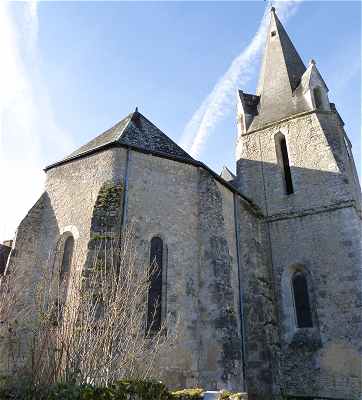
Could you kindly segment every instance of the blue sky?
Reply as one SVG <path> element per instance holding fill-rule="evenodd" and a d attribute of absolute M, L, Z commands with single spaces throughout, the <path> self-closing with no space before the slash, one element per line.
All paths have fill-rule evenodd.
<path fill-rule="evenodd" d="M 138 106 L 141 112 L 178 143 L 187 144 L 195 133 L 191 128 L 190 121 L 198 121 L 197 112 L 208 97 L 221 78 L 221 92 L 225 89 L 223 78 L 237 56 L 244 55 L 254 38 L 255 47 L 251 56 L 241 59 L 242 72 L 232 84 L 232 97 L 229 91 L 221 105 L 211 98 L 217 111 L 217 117 L 206 130 L 197 157 L 219 173 L 224 164 L 234 170 L 234 146 L 236 134 L 234 90 L 238 86 L 250 94 L 255 92 L 260 60 L 260 43 L 255 43 L 255 36 L 261 22 L 267 3 L 262 1 L 214 2 L 34 2 L 0 5 L 0 50 L 7 62 L 0 64 L 0 84 L 5 88 L 0 95 L 0 153 L 3 164 L 1 169 L 8 189 L 0 202 L 0 240 L 10 237 L 21 219 L 40 195 L 43 188 L 44 178 L 41 168 L 61 158 L 111 126 Z M 357 168 L 361 170 L 361 3 L 344 1 L 296 1 L 292 3 L 274 3 L 281 12 L 286 29 L 305 63 L 313 57 L 330 90 L 329 97 L 335 104 L 346 124 L 345 128 L 352 142 Z"/>

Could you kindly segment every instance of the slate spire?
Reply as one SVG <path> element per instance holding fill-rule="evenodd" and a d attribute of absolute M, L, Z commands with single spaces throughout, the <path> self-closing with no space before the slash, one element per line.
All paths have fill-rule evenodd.
<path fill-rule="evenodd" d="M 267 91 L 269 91 L 276 85 L 280 85 L 281 83 L 288 84 L 291 90 L 294 91 L 300 82 L 302 76 L 306 69 L 304 64 L 278 17 L 274 7 L 272 7 L 266 45 L 258 87 L 256 95 L 260 95 Z"/>
<path fill-rule="evenodd" d="M 276 14 L 275 8 L 271 7 L 270 22 L 267 34 L 266 45 L 256 94 L 260 99 L 258 107 L 259 121 L 264 123 L 279 119 L 296 112 L 294 92 L 300 83 L 306 68 L 302 60 Z"/>

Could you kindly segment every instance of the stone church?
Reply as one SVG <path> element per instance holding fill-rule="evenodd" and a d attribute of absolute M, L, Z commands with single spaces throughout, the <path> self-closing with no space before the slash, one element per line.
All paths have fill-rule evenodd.
<path fill-rule="evenodd" d="M 106 215 L 110 231 L 117 235 L 130 221 L 135 224 L 138 256 L 147 264 L 155 256 L 161 272 L 149 288 L 161 299 L 157 312 L 158 322 L 168 314 L 180 316 L 183 333 L 171 360 L 166 381 L 170 386 L 241 390 L 249 393 L 250 398 L 275 398 L 281 395 L 308 398 L 358 399 L 361 395 L 362 353 L 361 192 L 349 140 L 344 128 L 344 123 L 334 104 L 329 102 L 327 86 L 313 59 L 306 67 L 272 7 L 264 55 L 256 94 L 237 92 L 236 176 L 225 167 L 220 175 L 193 158 L 137 110 L 65 158 L 45 168 L 47 179 L 44 193 L 19 225 L 8 261 L 8 269 L 15 265 L 27 274 L 45 261 L 50 251 L 60 243 L 69 260 L 73 249 L 86 251 L 94 235 L 104 231 L 98 215 Z M 98 200 L 111 189 L 117 200 L 105 204 Z"/>

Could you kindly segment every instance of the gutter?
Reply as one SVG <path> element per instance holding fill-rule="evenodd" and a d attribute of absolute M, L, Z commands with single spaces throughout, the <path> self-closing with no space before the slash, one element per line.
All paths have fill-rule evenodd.
<path fill-rule="evenodd" d="M 237 261 L 238 275 L 239 299 L 240 330 L 241 338 L 242 355 L 241 353 L 243 384 L 243 392 L 247 392 L 246 367 L 245 330 L 245 325 L 243 307 L 243 290 L 241 280 L 241 274 L 240 267 L 241 269 L 240 253 L 240 249 L 239 222 L 240 218 L 239 214 L 239 210 L 237 206 L 237 198 L 235 193 L 233 194 L 234 216 L 235 236 Z"/>

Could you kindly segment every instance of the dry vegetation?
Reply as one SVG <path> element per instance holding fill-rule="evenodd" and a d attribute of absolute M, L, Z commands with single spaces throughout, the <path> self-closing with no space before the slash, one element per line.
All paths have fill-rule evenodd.
<path fill-rule="evenodd" d="M 157 359 L 163 353 L 169 351 L 175 342 L 177 327 L 166 332 L 166 321 L 159 332 L 145 332 L 145 324 L 147 313 L 147 297 L 151 273 L 149 266 L 137 266 L 134 236 L 132 226 L 124 233 L 120 244 L 111 239 L 98 240 L 92 261 L 86 270 L 78 268 L 76 256 L 72 259 L 72 268 L 70 273 L 64 274 L 60 267 L 59 256 L 56 252 L 49 257 L 50 262 L 42 270 L 32 291 L 24 286 L 25 282 L 20 271 L 13 270 L 2 277 L 0 283 L 0 346 L 2 357 L 2 374 L 28 380 L 33 385 L 50 385 L 56 383 L 69 383 L 101 385 L 106 386 L 121 379 L 146 379 L 157 377 L 159 373 L 156 369 Z M 76 247 L 73 254 L 77 254 Z"/>

